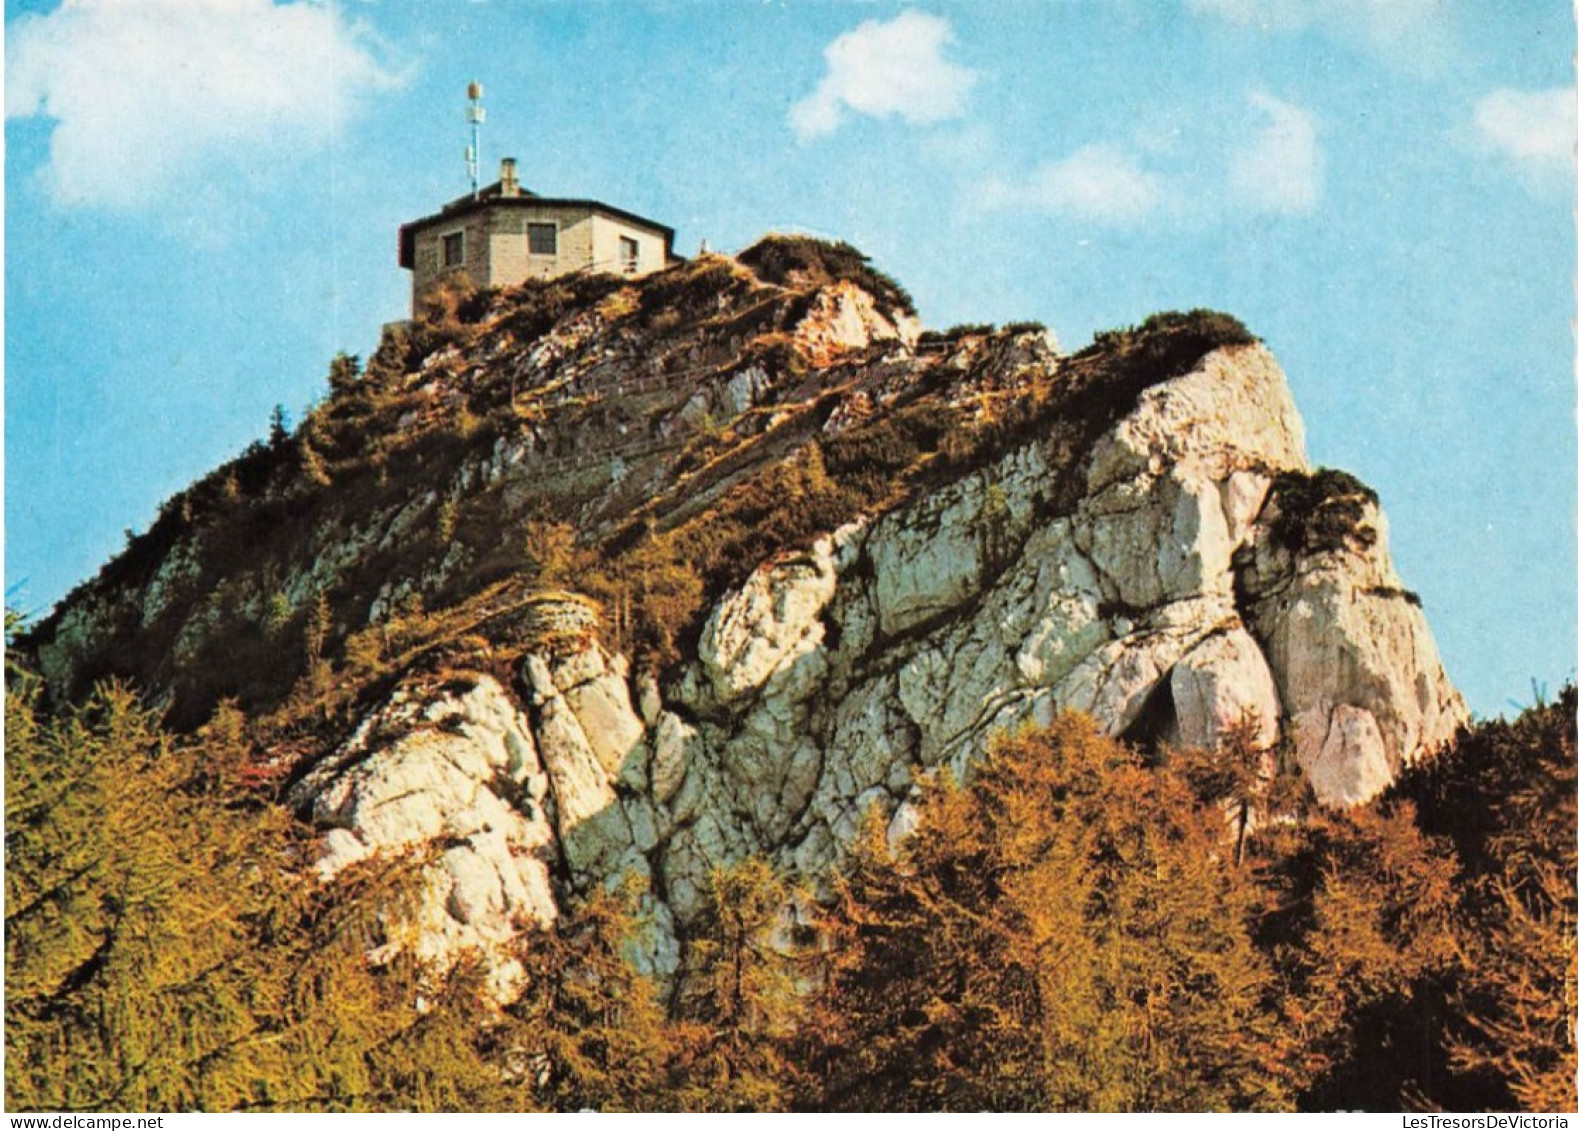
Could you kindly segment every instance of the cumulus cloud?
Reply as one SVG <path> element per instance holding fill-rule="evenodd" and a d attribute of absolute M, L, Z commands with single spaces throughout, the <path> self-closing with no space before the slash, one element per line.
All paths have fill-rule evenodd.
<path fill-rule="evenodd" d="M 983 198 L 987 206 L 1030 208 L 1082 220 L 1117 225 L 1132 224 L 1148 217 L 1163 201 L 1162 182 L 1121 149 L 1109 144 L 1092 144 L 1079 149 L 1066 158 L 1042 164 L 1029 178 L 1019 183 L 995 178 L 984 185 Z"/>
<path fill-rule="evenodd" d="M 1249 108 L 1256 117 L 1250 129 L 1225 134 L 1208 130 L 1194 138 L 1140 138 L 1131 146 L 1108 141 L 1089 144 L 1062 158 L 1043 162 L 1028 175 L 991 175 L 980 182 L 977 200 L 984 208 L 1035 211 L 1090 223 L 1121 227 L 1143 223 L 1194 224 L 1248 211 L 1288 215 L 1308 213 L 1318 205 L 1323 192 L 1324 162 L 1315 119 L 1307 110 L 1262 91 L 1249 95 Z"/>
<path fill-rule="evenodd" d="M 1309 0 L 1186 0 L 1186 8 L 1196 14 L 1219 19 L 1235 24 L 1259 27 L 1263 30 L 1283 30 L 1307 25 L 1309 21 Z"/>
<path fill-rule="evenodd" d="M 1482 144 L 1510 159 L 1526 173 L 1541 176 L 1566 176 L 1572 167 L 1574 143 L 1578 138 L 1578 100 L 1573 89 L 1566 87 L 1534 91 L 1500 89 L 1483 96 L 1474 106 L 1473 119 L 1475 135 Z"/>
<path fill-rule="evenodd" d="M 806 140 L 833 133 L 844 120 L 846 111 L 882 119 L 898 117 L 911 124 L 931 124 L 962 116 L 967 95 L 977 79 L 977 73 L 944 57 L 945 48 L 954 40 L 951 25 L 946 19 L 910 9 L 886 22 L 870 20 L 833 40 L 824 53 L 828 69 L 816 89 L 789 109 L 789 124 L 799 138 Z"/>
<path fill-rule="evenodd" d="M 1264 115 L 1265 124 L 1256 135 L 1229 156 L 1229 182 L 1236 197 L 1243 203 L 1268 211 L 1294 215 L 1310 211 L 1320 198 L 1323 176 L 1323 159 L 1312 114 L 1298 107 L 1261 91 L 1251 95 L 1252 104 Z"/>
<path fill-rule="evenodd" d="M 366 94 L 400 81 L 376 58 L 368 33 L 329 5 L 252 0 L 67 0 L 52 14 L 17 18 L 7 30 L 6 118 L 44 116 L 54 121 L 44 179 L 53 197 L 62 204 L 131 209 L 155 203 L 193 175 L 222 167 L 236 172 L 279 153 L 315 148 L 332 139 Z"/>
<path fill-rule="evenodd" d="M 1431 70 L 1450 56 L 1452 45 L 1448 0 L 1186 0 L 1186 7 L 1195 14 L 1267 32 L 1317 31 L 1337 39 L 1353 42 L 1409 70 Z"/>

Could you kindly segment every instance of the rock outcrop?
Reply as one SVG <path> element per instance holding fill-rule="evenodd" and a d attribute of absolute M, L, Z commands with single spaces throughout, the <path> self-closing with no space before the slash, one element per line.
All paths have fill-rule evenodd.
<path fill-rule="evenodd" d="M 323 833 L 319 871 L 327 877 L 374 853 L 421 848 L 433 852 L 415 943 L 424 954 L 501 948 L 526 921 L 551 921 L 565 892 L 632 872 L 648 880 L 652 969 L 669 973 L 715 868 L 752 855 L 814 880 L 837 863 L 873 808 L 889 822 L 890 837 L 914 827 L 914 793 L 943 766 L 963 776 L 994 733 L 1068 708 L 1091 713 L 1110 732 L 1145 741 L 1210 746 L 1250 719 L 1268 748 L 1284 740 L 1323 803 L 1360 803 L 1380 792 L 1403 764 L 1427 755 L 1467 716 L 1446 678 L 1419 605 L 1394 574 L 1375 495 L 1350 478 L 1310 468 L 1287 380 L 1267 350 L 1246 337 L 1206 343 L 1140 379 L 1129 354 L 1143 354 L 1143 340 L 1062 357 L 1040 329 L 919 339 L 908 314 L 851 280 L 752 279 L 738 265 L 692 264 L 681 275 L 603 292 L 531 327 L 509 304 L 489 309 L 480 337 L 411 359 L 400 408 L 409 429 L 507 384 L 510 420 L 405 487 L 285 503 L 316 515 L 262 561 L 217 579 L 211 571 L 223 522 L 193 522 L 134 577 L 129 566 L 75 596 L 39 636 L 46 670 L 67 686 L 111 666 L 117 649 L 139 633 L 155 635 L 173 650 L 140 674 L 178 710 L 236 619 L 305 623 L 310 663 L 342 647 L 348 658 L 407 623 L 398 610 L 448 595 L 443 648 L 414 655 L 382 693 L 345 704 L 346 727 L 291 764 L 286 800 Z M 662 663 L 620 651 L 636 638 L 621 603 L 542 600 L 529 577 L 513 591 L 489 562 L 508 539 L 519 546 L 546 492 L 572 499 L 579 544 L 610 556 L 656 531 L 687 529 L 769 468 L 819 483 L 844 437 L 868 436 L 871 450 L 944 420 L 930 448 L 864 482 L 869 504 L 810 536 L 776 546 L 760 512 L 761 559 L 737 575 L 707 575 L 702 599 Z M 392 566 L 401 545 L 437 523 L 443 536 L 424 556 Z M 463 533 L 464 510 L 488 499 L 488 537 Z M 495 966 L 501 996 L 519 976 L 502 957 Z M 530 618 L 508 602 L 537 592 Z"/>
<path fill-rule="evenodd" d="M 482 677 L 416 696 L 398 689 L 368 715 L 347 742 L 297 783 L 291 795 L 323 833 L 317 871 L 327 880 L 368 856 L 434 849 L 417 918 L 405 926 L 404 936 L 422 957 L 441 958 L 468 948 L 490 957 L 497 993 L 502 998 L 518 987 L 522 971 L 506 952 L 523 919 L 546 924 L 557 914 L 549 870 L 555 834 L 548 813 L 548 779 L 531 728 L 510 695 L 492 678 Z"/>

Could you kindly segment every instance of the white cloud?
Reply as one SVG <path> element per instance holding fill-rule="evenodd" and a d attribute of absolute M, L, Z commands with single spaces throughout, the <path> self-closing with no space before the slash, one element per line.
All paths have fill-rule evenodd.
<path fill-rule="evenodd" d="M 1028 207 L 1083 220 L 1119 225 L 1137 222 L 1152 214 L 1164 200 L 1161 179 L 1140 167 L 1128 154 L 1112 144 L 1094 144 L 1083 147 L 1066 158 L 1042 164 L 1026 182 L 1017 183 L 998 178 L 988 181 L 983 189 L 983 203 L 996 207 Z"/>
<path fill-rule="evenodd" d="M 1410 71 L 1428 71 L 1441 65 L 1452 55 L 1452 25 L 1448 0 L 1186 0 L 1186 7 L 1195 14 L 1270 33 L 1315 30 L 1339 40 L 1352 41 Z"/>
<path fill-rule="evenodd" d="M 1186 8 L 1197 14 L 1220 19 L 1236 24 L 1259 27 L 1263 30 L 1283 30 L 1306 26 L 1309 21 L 1309 0 L 1186 0 Z"/>
<path fill-rule="evenodd" d="M 1436 57 L 1449 46 L 1452 24 L 1448 0 L 1327 0 L 1321 6 L 1320 18 L 1330 27 L 1354 29 L 1364 43 L 1395 58 L 1421 60 Z"/>
<path fill-rule="evenodd" d="M 44 116 L 54 120 L 49 159 L 41 173 L 53 197 L 62 204 L 128 209 L 153 204 L 202 173 L 243 176 L 251 166 L 331 141 L 365 94 L 399 82 L 373 55 L 365 29 L 345 19 L 335 7 L 311 3 L 276 4 L 268 0 L 67 0 L 52 14 L 17 18 L 7 30 L 6 118 Z"/>
<path fill-rule="evenodd" d="M 1262 91 L 1249 95 L 1249 107 L 1257 117 L 1251 129 L 1234 134 L 1208 129 L 1190 134 L 1143 132 L 1127 145 L 1110 142 L 1090 143 L 1065 157 L 1044 162 L 1027 176 L 993 174 L 981 180 L 976 200 L 984 208 L 1029 210 L 1109 226 L 1212 223 L 1247 210 L 1288 215 L 1307 213 L 1316 207 L 1323 193 L 1324 159 L 1312 113 Z"/>
<path fill-rule="evenodd" d="M 1236 197 L 1244 203 L 1267 211 L 1291 214 L 1308 212 L 1316 205 L 1321 192 L 1324 163 L 1312 114 L 1298 107 L 1260 91 L 1251 96 L 1251 101 L 1264 115 L 1268 122 L 1252 140 L 1229 156 L 1229 183 Z"/>
<path fill-rule="evenodd" d="M 1475 103 L 1473 119 L 1478 141 L 1510 159 L 1525 172 L 1538 176 L 1559 175 L 1565 177 L 1572 168 L 1574 143 L 1578 140 L 1578 98 L 1571 87 L 1532 91 L 1501 89 L 1489 93 Z"/>
<path fill-rule="evenodd" d="M 926 125 L 962 116 L 967 95 L 977 79 L 977 73 L 945 58 L 944 50 L 953 40 L 952 27 L 946 19 L 909 9 L 888 22 L 869 21 L 835 39 L 824 52 L 828 70 L 815 90 L 790 108 L 788 122 L 798 137 L 805 140 L 829 134 L 841 125 L 846 110 L 881 119 L 899 117 L 911 124 Z"/>

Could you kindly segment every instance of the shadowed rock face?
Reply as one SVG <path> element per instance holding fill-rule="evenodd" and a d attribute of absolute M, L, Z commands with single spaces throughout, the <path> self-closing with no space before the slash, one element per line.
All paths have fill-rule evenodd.
<path fill-rule="evenodd" d="M 433 500 L 491 491 L 503 529 L 523 516 L 528 493 L 597 464 L 599 480 L 581 492 L 576 526 L 588 546 L 643 506 L 656 524 L 683 522 L 765 467 L 807 461 L 809 446 L 932 403 L 958 428 L 982 428 L 1005 403 L 1071 387 L 1069 398 L 946 474 L 906 471 L 903 490 L 796 545 L 780 547 L 708 595 L 678 656 L 656 671 L 622 652 L 567 576 L 557 598 L 534 597 L 532 631 L 471 626 L 485 652 L 465 679 L 435 680 L 431 666 L 411 666 L 348 711 L 349 728 L 296 755 L 287 801 L 324 832 L 318 869 L 326 878 L 374 852 L 435 850 L 411 945 L 430 955 L 501 948 L 524 921 L 553 919 L 560 896 L 632 871 L 649 879 L 654 971 L 675 971 L 684 924 L 699 913 L 711 869 L 756 854 L 813 879 L 835 864 L 874 805 L 898 837 L 914 824 L 914 788 L 940 766 L 962 775 L 995 732 L 1069 708 L 1091 713 L 1109 732 L 1208 747 L 1250 715 L 1267 745 L 1286 739 L 1323 803 L 1363 802 L 1450 736 L 1467 712 L 1443 672 L 1420 607 L 1392 570 L 1381 511 L 1363 485 L 1307 467 L 1301 423 L 1280 367 L 1258 343 L 1210 347 L 1172 373 L 1103 398 L 1082 355 L 1062 358 L 1048 334 L 1020 331 L 917 344 L 913 323 L 849 281 L 765 284 L 731 270 L 659 331 L 630 325 L 615 298 L 568 312 L 530 343 L 484 335 L 447 364 L 475 381 L 508 379 L 517 416 L 523 391 L 632 388 L 679 357 L 699 376 L 650 385 L 638 439 L 618 445 L 543 393 L 544 416 L 463 456 L 436 481 L 420 479 L 226 579 L 232 601 L 261 603 L 265 591 L 326 592 L 433 512 Z M 202 595 L 171 613 L 177 579 L 202 574 L 202 530 L 175 543 L 141 585 L 100 585 L 74 597 L 39 641 L 48 669 L 67 683 L 163 616 L 182 618 L 169 632 L 194 656 L 224 619 Z M 451 545 L 345 607 L 343 631 L 381 623 L 403 594 L 454 590 L 471 560 Z M 738 442 L 698 475 L 647 437 L 696 435 L 723 422 Z M 784 305 L 757 333 L 787 341 L 790 361 L 752 360 L 750 335 L 716 327 L 721 313 Z M 410 380 L 447 395 L 429 357 Z M 520 976 L 501 956 L 495 970 L 501 997 Z"/>

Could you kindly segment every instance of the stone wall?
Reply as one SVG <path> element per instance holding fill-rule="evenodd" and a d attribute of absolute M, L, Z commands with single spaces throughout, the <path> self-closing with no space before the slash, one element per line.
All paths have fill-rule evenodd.
<path fill-rule="evenodd" d="M 662 234 L 587 207 L 556 205 L 526 206 L 514 203 L 456 217 L 452 223 L 434 223 L 415 234 L 412 282 L 412 308 L 415 315 L 423 296 L 436 285 L 464 275 L 480 286 L 514 285 L 531 278 L 543 279 L 587 269 L 626 274 L 620 244 L 621 237 L 638 241 L 638 269 L 630 273 L 637 277 L 667 267 L 666 245 Z M 532 223 L 554 223 L 558 228 L 556 256 L 533 255 L 529 252 L 528 225 Z M 443 238 L 458 231 L 464 234 L 465 259 L 462 264 L 446 268 L 442 260 Z"/>

